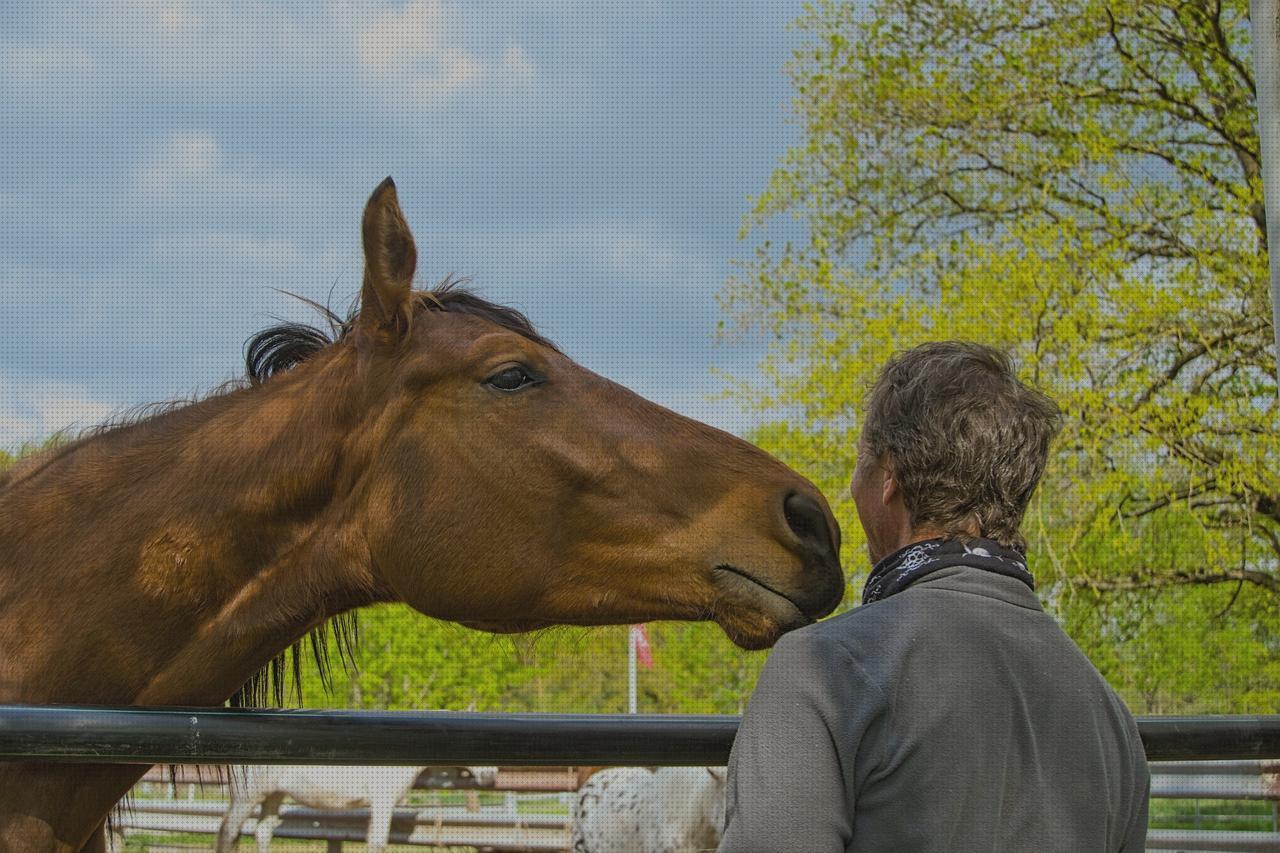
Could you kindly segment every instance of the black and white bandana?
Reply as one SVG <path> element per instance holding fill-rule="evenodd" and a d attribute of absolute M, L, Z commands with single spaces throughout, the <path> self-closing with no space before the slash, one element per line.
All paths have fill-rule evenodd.
<path fill-rule="evenodd" d="M 1025 555 L 1019 551 L 991 540 L 976 538 L 965 542 L 958 539 L 944 539 L 940 538 L 913 543 L 885 557 L 875 565 L 864 587 L 862 598 L 864 604 L 883 599 L 903 590 L 922 577 L 941 569 L 956 566 L 967 566 L 994 572 L 1021 580 L 1034 590 L 1034 579 L 1027 567 Z"/>

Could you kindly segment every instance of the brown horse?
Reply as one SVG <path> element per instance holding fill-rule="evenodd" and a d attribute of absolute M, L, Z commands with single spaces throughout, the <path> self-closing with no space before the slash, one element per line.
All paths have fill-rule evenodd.
<path fill-rule="evenodd" d="M 526 631 L 555 624 L 595 625 L 665 619 L 716 621 L 738 645 L 757 649 L 833 610 L 843 594 L 836 522 L 814 485 L 744 441 L 659 407 L 575 364 L 534 331 L 523 316 L 453 287 L 413 292 L 416 248 L 389 178 L 370 197 L 362 223 L 365 268 L 360 307 L 331 343 L 317 331 L 280 327 L 256 338 L 250 353 L 250 381 L 203 400 L 89 437 L 0 474 L 0 702 L 221 705 L 285 649 L 338 614 L 375 602 L 405 602 L 427 615 L 494 632 Z M 145 770 L 140 767 L 13 763 L 0 766 L 0 848 L 25 851 L 100 849 L 104 816 Z"/>

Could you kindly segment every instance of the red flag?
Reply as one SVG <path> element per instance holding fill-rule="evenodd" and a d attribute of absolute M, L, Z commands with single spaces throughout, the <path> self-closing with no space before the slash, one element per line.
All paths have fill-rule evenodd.
<path fill-rule="evenodd" d="M 652 669 L 654 665 L 651 649 L 649 645 L 646 626 L 641 624 L 631 626 L 632 640 L 636 653 L 638 663 L 648 669 Z"/>

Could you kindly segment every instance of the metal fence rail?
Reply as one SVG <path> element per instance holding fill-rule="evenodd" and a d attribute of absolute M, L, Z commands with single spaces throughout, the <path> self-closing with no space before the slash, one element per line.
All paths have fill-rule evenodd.
<path fill-rule="evenodd" d="M 444 712 L 388 712 L 0 705 L 0 759 L 123 764 L 240 764 L 255 763 L 558 766 L 571 765 L 715 765 L 726 763 L 740 719 L 732 716 L 535 715 Z M 1142 717 L 1137 721 L 1149 761 L 1182 762 L 1153 767 L 1156 796 L 1273 799 L 1280 748 L 1280 716 Z M 1148 849 L 1280 851 L 1280 833 L 1190 830 L 1150 830 Z M 307 814 L 281 834 L 332 838 L 331 845 L 360 836 L 359 816 L 351 814 L 352 826 L 323 827 Z M 420 844 L 444 837 L 444 824 L 434 826 L 430 835 L 415 821 L 398 836 Z M 525 826 L 524 841 L 551 845 L 563 828 Z M 502 831 L 493 824 L 478 829 L 457 822 L 450 829 L 450 838 Z M 134 820 L 142 823 L 173 818 L 139 812 Z M 213 816 L 190 814 L 184 820 L 207 823 Z M 1243 760 L 1248 765 L 1219 763 Z"/>
<path fill-rule="evenodd" d="M 718 765 L 726 762 L 739 721 L 737 716 L 484 714 L 457 712 L 395 712 L 9 705 L 0 707 L 0 760 L 34 759 L 44 761 L 143 764 L 225 764 L 270 763 L 428 765 L 465 764 L 502 765 Z M 1149 760 L 1280 759 L 1280 715 L 1262 716 L 1144 717 L 1137 720 Z"/>
<path fill-rule="evenodd" d="M 1275 833 L 1230 831 L 1153 829 L 1148 831 L 1146 850 L 1211 851 L 1218 853 L 1227 853 L 1231 851 L 1247 851 L 1251 853 L 1267 853 L 1271 851 L 1280 851 L 1280 841 Z"/>
<path fill-rule="evenodd" d="M 1151 795 L 1153 799 L 1216 800 L 1244 800 L 1277 802 L 1280 798 L 1280 760 L 1247 760 L 1243 761 L 1198 761 L 1156 762 L 1151 764 Z M 1149 829 L 1147 850 L 1218 851 L 1280 851 L 1280 832 L 1275 831 L 1273 818 L 1273 831 L 1257 831 L 1194 829 Z M 1215 818 L 1239 820 L 1241 815 L 1214 815 Z"/>
<path fill-rule="evenodd" d="M 1157 765 L 1153 765 L 1151 796 L 1156 798 L 1177 799 L 1209 799 L 1275 801 L 1280 799 L 1280 785 L 1275 775 L 1205 774 L 1174 774 L 1166 772 Z"/>

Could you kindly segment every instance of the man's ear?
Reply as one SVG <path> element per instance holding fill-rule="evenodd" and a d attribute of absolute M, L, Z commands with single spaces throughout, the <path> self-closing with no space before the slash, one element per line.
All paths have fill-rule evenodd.
<path fill-rule="evenodd" d="M 388 176 L 374 191 L 366 204 L 362 225 L 362 235 L 365 264 L 360 311 L 356 323 L 360 331 L 376 340 L 385 332 L 399 333 L 402 318 L 407 321 L 412 279 L 416 268 L 417 253 L 413 238 L 398 202 L 394 181 Z"/>
<path fill-rule="evenodd" d="M 888 506 L 892 504 L 894 500 L 900 498 L 901 494 L 901 489 L 896 477 L 896 474 L 891 464 L 886 461 L 882 466 L 883 479 L 881 500 L 884 505 Z"/>

